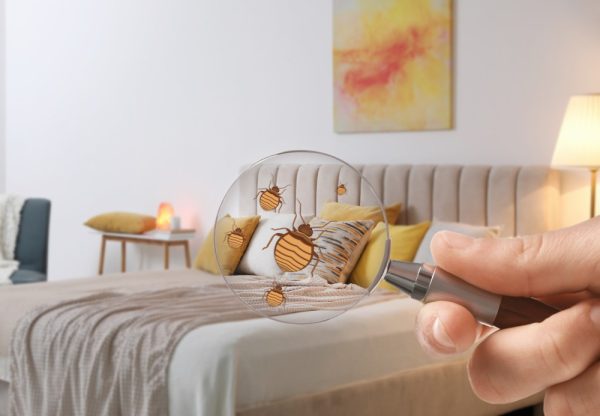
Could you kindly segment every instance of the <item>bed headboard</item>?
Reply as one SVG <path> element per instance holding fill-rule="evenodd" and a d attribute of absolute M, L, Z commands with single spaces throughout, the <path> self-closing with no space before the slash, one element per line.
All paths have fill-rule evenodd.
<path fill-rule="evenodd" d="M 365 165 L 356 167 L 374 188 L 384 204 L 402 203 L 403 209 L 399 224 L 412 224 L 432 219 L 481 225 L 501 225 L 503 236 L 525 235 L 571 225 L 589 218 L 590 192 L 590 179 L 588 171 L 568 169 L 561 170 L 540 166 L 468 166 L 446 165 Z M 264 165 L 243 177 L 240 186 L 240 209 L 242 215 L 265 214 L 257 204 L 256 195 L 259 189 L 268 187 L 273 177 L 278 184 L 289 184 L 285 194 L 286 201 L 302 200 L 303 214 L 315 216 L 325 202 L 334 201 L 351 204 L 374 205 L 370 192 L 362 192 L 365 185 L 346 167 L 338 165 Z M 294 203 L 285 203 L 280 212 L 294 212 Z M 346 185 L 347 193 L 338 197 L 336 190 L 338 184 Z"/>

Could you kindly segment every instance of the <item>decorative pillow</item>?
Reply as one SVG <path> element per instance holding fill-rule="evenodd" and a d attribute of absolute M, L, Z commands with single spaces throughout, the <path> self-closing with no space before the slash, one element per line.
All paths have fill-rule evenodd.
<path fill-rule="evenodd" d="M 224 275 L 231 275 L 236 269 L 251 239 L 260 220 L 260 216 L 256 216 L 236 218 L 226 215 L 217 222 L 216 227 L 216 239 L 218 256 L 221 266 Z M 220 270 L 214 248 L 214 241 L 215 230 L 212 228 L 198 252 L 195 262 L 195 267 L 209 272 L 215 274 L 219 274 Z"/>
<path fill-rule="evenodd" d="M 379 223 L 375 228 L 372 233 L 368 243 L 358 263 L 354 269 L 350 282 L 366 288 L 370 286 L 374 277 L 378 275 L 384 253 L 386 236 L 384 223 Z M 389 226 L 391 243 L 390 252 L 390 258 L 393 260 L 412 261 L 419 246 L 430 225 L 430 222 L 424 222 L 414 225 L 393 225 Z M 380 282 L 379 286 L 388 289 L 397 290 L 392 286 L 385 282 Z"/>
<path fill-rule="evenodd" d="M 370 220 L 376 223 L 383 221 L 383 216 L 379 207 L 380 206 L 361 206 L 346 204 L 335 202 L 329 202 L 324 205 L 318 217 L 324 220 L 335 221 L 345 221 L 366 220 Z M 395 205 L 386 206 L 385 210 L 389 225 L 390 224 L 395 224 L 401 211 L 401 204 L 393 204 Z"/>
<path fill-rule="evenodd" d="M 313 232 L 312 237 L 313 243 L 316 247 L 317 262 L 313 273 L 325 279 L 330 283 L 345 283 L 360 257 L 370 237 L 375 222 L 369 220 L 347 221 L 326 221 L 315 217 L 310 223 Z M 313 265 L 306 271 L 311 274 Z"/>
<path fill-rule="evenodd" d="M 451 231 L 477 238 L 484 237 L 497 237 L 500 232 L 500 226 L 479 226 L 460 223 L 434 221 L 423 239 L 414 259 L 415 262 L 433 264 L 434 260 L 430 250 L 430 245 L 434 235 L 440 231 Z"/>
<path fill-rule="evenodd" d="M 275 233 L 285 232 L 285 230 L 280 230 L 274 231 L 273 228 L 284 228 L 293 229 L 294 214 L 276 214 L 269 217 L 261 219 L 257 227 L 253 237 L 238 267 L 237 274 L 242 274 L 255 275 L 269 277 L 274 277 L 282 273 L 275 260 L 274 253 L 275 241 L 272 241 L 268 248 L 263 250 Z"/>
<path fill-rule="evenodd" d="M 141 214 L 122 212 L 110 212 L 95 216 L 86 221 L 85 225 L 96 230 L 103 232 L 139 234 L 152 230 L 156 227 L 156 221 L 155 217 Z"/>

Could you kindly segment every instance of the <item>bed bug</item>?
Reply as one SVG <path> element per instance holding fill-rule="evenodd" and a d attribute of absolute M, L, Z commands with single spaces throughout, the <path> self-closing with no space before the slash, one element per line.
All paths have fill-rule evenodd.
<path fill-rule="evenodd" d="M 284 187 L 280 188 L 275 184 L 271 181 L 268 188 L 260 189 L 256 197 L 259 198 L 259 203 L 261 208 L 266 211 L 274 211 L 279 212 L 281 208 L 285 202 L 282 195 L 289 184 Z"/>
<path fill-rule="evenodd" d="M 232 227 L 232 231 L 226 233 L 225 239 L 229 247 L 233 249 L 239 249 L 243 245 L 245 241 L 245 237 L 241 228 L 236 227 L 235 222 Z"/>
<path fill-rule="evenodd" d="M 296 229 L 295 225 L 298 213 L 295 214 L 291 230 L 285 227 L 281 228 L 273 228 L 272 231 L 285 231 L 285 233 L 276 233 L 272 235 L 269 241 L 263 250 L 268 249 L 274 238 L 278 237 L 274 251 L 275 260 L 280 269 L 285 272 L 297 272 L 302 270 L 315 260 L 311 273 L 315 270 L 320 260 L 320 258 L 316 251 L 318 248 L 320 252 L 321 247 L 314 243 L 327 231 L 321 227 L 321 232 L 316 238 L 312 238 L 313 232 L 318 229 L 314 229 L 303 219 L 300 208 L 300 215 L 302 222 Z"/>
<path fill-rule="evenodd" d="M 277 283 L 274 283 L 272 288 L 265 291 L 264 299 L 269 307 L 276 307 L 284 305 L 286 301 L 286 297 L 281 285 Z"/>
<path fill-rule="evenodd" d="M 337 194 L 340 196 L 345 195 L 347 190 L 344 184 L 339 184 L 337 188 Z"/>

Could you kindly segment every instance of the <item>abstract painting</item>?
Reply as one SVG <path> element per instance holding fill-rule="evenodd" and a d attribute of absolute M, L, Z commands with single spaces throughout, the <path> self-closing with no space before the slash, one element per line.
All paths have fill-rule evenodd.
<path fill-rule="evenodd" d="M 452 67 L 451 56 L 452 34 L 452 0 L 334 0 L 333 68 L 334 72 L 334 119 L 336 132 L 412 131 L 448 129 L 452 127 Z"/>

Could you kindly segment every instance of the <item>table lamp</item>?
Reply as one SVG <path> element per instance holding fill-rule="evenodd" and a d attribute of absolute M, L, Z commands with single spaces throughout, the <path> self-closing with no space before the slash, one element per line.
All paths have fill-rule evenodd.
<path fill-rule="evenodd" d="M 552 165 L 557 166 L 573 166 L 588 168 L 591 174 L 591 196 L 590 213 L 591 217 L 595 217 L 596 183 L 596 175 L 600 167 L 600 93 L 594 94 L 571 96 L 568 104 L 560 131 L 559 137 L 553 154 Z"/>

